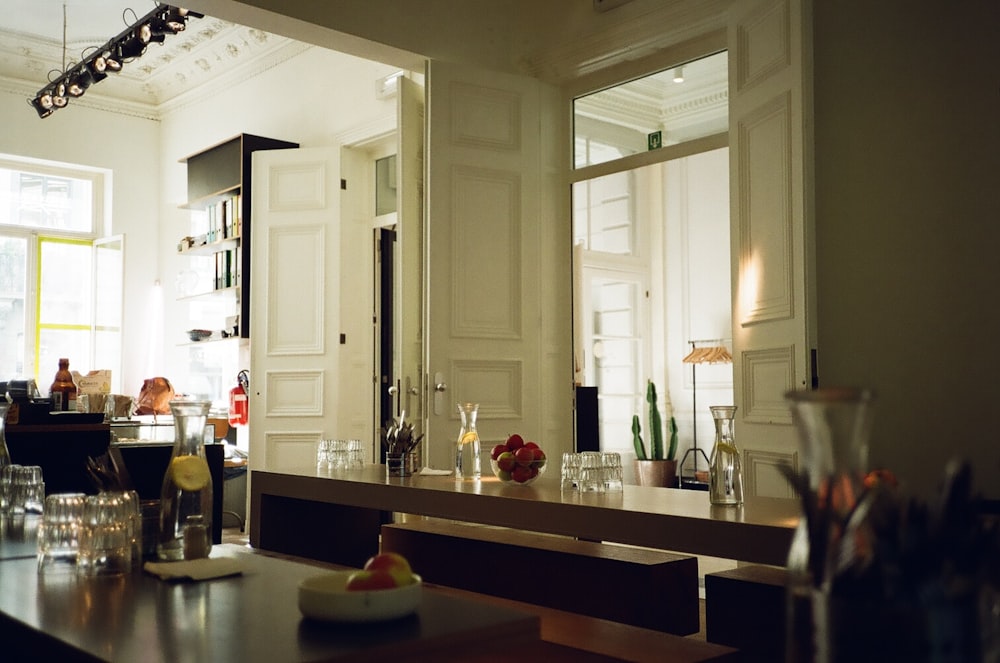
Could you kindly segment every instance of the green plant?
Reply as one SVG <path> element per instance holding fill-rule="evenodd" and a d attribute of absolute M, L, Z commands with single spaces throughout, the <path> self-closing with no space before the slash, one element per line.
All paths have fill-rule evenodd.
<path fill-rule="evenodd" d="M 650 452 L 648 456 L 641 435 L 641 427 L 638 415 L 633 415 L 632 423 L 633 443 L 637 459 L 642 460 L 675 460 L 677 444 L 677 427 L 675 419 L 672 415 L 669 422 L 670 438 L 665 454 L 664 449 L 662 419 L 658 408 L 655 384 L 648 380 L 646 399 L 649 406 L 648 415 L 650 434 Z"/>

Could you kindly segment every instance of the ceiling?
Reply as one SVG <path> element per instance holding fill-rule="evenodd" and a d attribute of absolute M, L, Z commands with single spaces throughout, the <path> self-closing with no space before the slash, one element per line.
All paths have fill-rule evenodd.
<path fill-rule="evenodd" d="M 162 44 L 151 43 L 143 55 L 127 63 L 120 74 L 111 76 L 92 88 L 82 97 L 70 102 L 102 107 L 114 106 L 117 110 L 155 117 L 166 108 L 209 82 L 244 69 L 287 58 L 308 47 L 303 44 L 259 30 L 237 25 L 207 16 L 201 19 L 191 18 L 183 32 L 168 36 Z M 124 31 L 135 21 L 155 8 L 156 4 L 150 0 L 4 0 L 5 12 L 0 31 L 0 78 L 31 96 L 70 65 Z"/>

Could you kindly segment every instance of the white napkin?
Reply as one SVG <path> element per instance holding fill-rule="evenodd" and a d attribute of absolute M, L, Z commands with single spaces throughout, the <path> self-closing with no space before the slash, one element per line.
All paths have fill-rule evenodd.
<path fill-rule="evenodd" d="M 229 557 L 219 557 L 170 562 L 146 562 L 143 567 L 145 571 L 155 575 L 165 580 L 186 578 L 194 580 L 203 580 L 241 574 L 242 566 L 239 560 Z"/>
<path fill-rule="evenodd" d="M 419 473 L 420 475 L 435 476 L 443 476 L 453 474 L 454 470 L 445 470 L 435 469 L 428 467 L 422 467 Z"/>

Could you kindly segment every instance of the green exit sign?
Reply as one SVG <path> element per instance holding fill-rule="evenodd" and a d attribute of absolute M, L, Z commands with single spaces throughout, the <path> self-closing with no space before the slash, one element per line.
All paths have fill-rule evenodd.
<path fill-rule="evenodd" d="M 662 147 L 662 131 L 657 131 L 648 134 L 647 136 L 648 150 L 653 150 L 658 149 Z"/>

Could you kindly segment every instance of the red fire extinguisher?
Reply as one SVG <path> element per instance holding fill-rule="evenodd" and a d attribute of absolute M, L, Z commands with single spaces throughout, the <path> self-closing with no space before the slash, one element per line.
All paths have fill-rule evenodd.
<path fill-rule="evenodd" d="M 248 400 L 249 378 L 247 371 L 244 370 L 239 372 L 237 379 L 238 384 L 230 390 L 229 421 L 230 425 L 246 425 L 248 422 Z"/>

